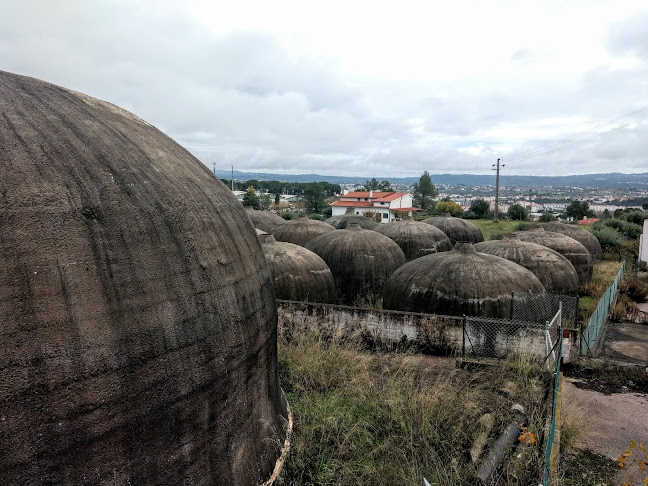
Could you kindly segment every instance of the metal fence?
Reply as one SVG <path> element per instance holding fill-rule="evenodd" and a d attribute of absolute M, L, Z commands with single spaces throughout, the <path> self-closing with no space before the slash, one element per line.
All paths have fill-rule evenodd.
<path fill-rule="evenodd" d="M 580 351 L 581 355 L 593 354 L 597 344 L 597 340 L 616 297 L 619 284 L 625 271 L 626 263 L 624 259 L 613 283 L 607 289 L 599 301 L 597 306 L 594 312 L 591 316 L 586 326 L 584 326 L 581 332 Z"/>
<path fill-rule="evenodd" d="M 559 301 L 557 310 L 550 320 L 542 322 L 537 322 L 503 319 L 494 319 L 463 316 L 462 323 L 461 354 L 462 359 L 502 359 L 515 354 L 524 354 L 538 357 L 552 369 L 555 365 L 557 344 L 559 331 L 562 327 L 562 309 Z"/>
<path fill-rule="evenodd" d="M 512 293 L 512 319 L 520 321 L 541 322 L 545 322 L 551 320 L 555 315 L 560 307 L 562 310 L 562 324 L 564 328 L 570 328 L 574 329 L 578 328 L 578 297 L 574 296 L 544 293 L 543 294 L 524 292 L 524 293 Z"/>
<path fill-rule="evenodd" d="M 555 319 L 550 323 L 549 327 L 551 336 L 555 336 L 555 342 L 547 358 L 547 365 L 553 372 L 553 396 L 551 412 L 551 417 L 548 434 L 545 442 L 544 461 L 542 485 L 547 486 L 551 485 L 552 465 L 554 470 L 557 464 L 553 446 L 555 437 L 556 419 L 557 406 L 559 397 L 560 373 L 560 366 L 562 358 L 563 343 L 562 328 L 560 324 L 560 309 Z"/>

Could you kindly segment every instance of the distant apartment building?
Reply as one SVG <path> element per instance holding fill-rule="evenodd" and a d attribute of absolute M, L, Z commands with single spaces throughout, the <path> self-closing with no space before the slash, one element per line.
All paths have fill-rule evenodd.
<path fill-rule="evenodd" d="M 387 223 L 398 219 L 400 215 L 407 215 L 411 216 L 414 211 L 420 211 L 420 208 L 413 207 L 413 197 L 410 193 L 400 192 L 353 191 L 339 196 L 339 200 L 331 204 L 332 208 L 332 216 L 344 215 L 350 208 L 356 215 L 362 215 L 368 212 L 380 213 L 382 223 Z"/>

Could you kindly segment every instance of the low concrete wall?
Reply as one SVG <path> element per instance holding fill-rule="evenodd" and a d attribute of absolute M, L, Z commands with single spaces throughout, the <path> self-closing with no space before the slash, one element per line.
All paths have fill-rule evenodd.
<path fill-rule="evenodd" d="M 543 326 L 529 323 L 516 323 L 506 320 L 467 318 L 465 340 L 462 331 L 462 317 L 384 310 L 378 310 L 328 304 L 310 303 L 278 300 L 279 325 L 282 330 L 293 326 L 322 331 L 329 334 L 351 333 L 357 330 L 367 330 L 375 337 L 388 342 L 412 341 L 426 348 L 433 348 L 460 355 L 465 344 L 466 355 L 474 354 L 490 357 L 501 357 L 513 353 L 530 353 L 544 358 L 547 353 L 546 331 Z"/>

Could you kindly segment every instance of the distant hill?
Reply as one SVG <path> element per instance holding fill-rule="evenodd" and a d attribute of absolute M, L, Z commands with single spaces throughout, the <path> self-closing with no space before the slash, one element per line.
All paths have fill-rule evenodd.
<path fill-rule="evenodd" d="M 648 172 L 639 174 L 630 174 L 616 173 L 558 176 L 527 176 L 501 175 L 500 180 L 501 186 L 564 187 L 630 189 L 648 189 Z M 335 184 L 358 184 L 363 183 L 372 176 L 363 177 L 341 176 L 330 176 L 314 174 L 275 174 L 234 171 L 234 178 L 239 181 L 252 179 L 263 180 L 277 180 L 285 182 L 304 182 L 323 181 Z M 480 186 L 495 186 L 495 175 L 457 174 L 431 174 L 434 184 Z M 412 184 L 418 181 L 419 177 L 393 178 L 387 178 L 392 184 L 397 183 Z M 216 175 L 223 180 L 229 180 L 232 172 L 216 170 Z M 381 180 L 386 178 L 376 177 Z"/>

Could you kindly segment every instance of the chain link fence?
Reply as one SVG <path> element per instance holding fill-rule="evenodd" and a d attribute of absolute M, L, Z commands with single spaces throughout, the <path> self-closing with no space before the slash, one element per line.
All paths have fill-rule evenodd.
<path fill-rule="evenodd" d="M 504 359 L 513 355 L 531 355 L 539 358 L 551 368 L 555 366 L 556 355 L 555 351 L 562 326 L 562 309 L 559 301 L 557 310 L 547 321 L 537 322 L 508 319 L 495 319 L 472 317 L 465 316 L 462 321 L 462 334 L 461 355 L 462 359 L 477 359 L 481 358 L 496 359 Z"/>
<path fill-rule="evenodd" d="M 581 332 L 580 349 L 581 355 L 593 355 L 597 352 L 596 347 L 599 336 L 607 320 L 608 315 L 616 297 L 619 284 L 625 271 L 626 263 L 624 259 L 615 279 L 605 292 L 599 301 L 595 310 L 586 325 L 584 325 Z"/>
<path fill-rule="evenodd" d="M 546 293 L 542 294 L 525 292 L 525 293 L 512 293 L 512 319 L 517 321 L 540 322 L 546 322 L 551 320 L 556 314 L 559 308 L 561 309 L 561 320 L 563 328 L 568 328 L 575 329 L 579 328 L 578 318 L 579 314 L 578 310 L 579 300 L 577 296 L 550 294 Z"/>
<path fill-rule="evenodd" d="M 542 481 L 542 486 L 550 486 L 552 477 L 556 472 L 558 465 L 558 450 L 554 449 L 554 445 L 556 424 L 556 416 L 559 398 L 560 374 L 560 367 L 562 359 L 563 344 L 563 340 L 560 311 L 560 308 L 556 315 L 548 327 L 549 337 L 554 339 L 551 350 L 547 357 L 546 364 L 548 369 L 552 371 L 553 385 L 553 393 L 551 409 L 551 416 L 549 426 L 548 434 L 545 440 L 543 476 Z"/>

